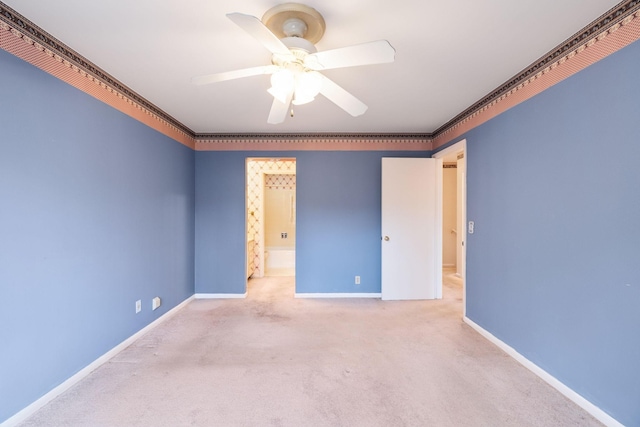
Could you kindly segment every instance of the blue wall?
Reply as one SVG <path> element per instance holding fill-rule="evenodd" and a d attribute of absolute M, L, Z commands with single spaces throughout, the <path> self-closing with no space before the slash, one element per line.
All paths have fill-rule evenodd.
<path fill-rule="evenodd" d="M 0 420 L 4 420 L 194 293 L 244 293 L 245 161 L 247 157 L 295 157 L 297 161 L 297 292 L 380 292 L 380 163 L 383 156 L 427 156 L 431 153 L 351 152 L 194 152 L 0 50 L 0 138 Z M 468 237 L 467 316 L 626 425 L 640 425 L 640 263 L 638 247 L 640 132 L 637 122 L 640 94 L 636 76 L 640 44 L 634 44 L 468 133 L 468 219 L 476 221 L 476 233 Z M 163 298 L 163 308 L 151 313 L 149 300 L 157 294 Z M 134 315 L 134 300 L 143 299 L 143 313 Z M 362 285 L 354 285 L 353 276 L 362 276 Z"/>
<path fill-rule="evenodd" d="M 0 52 L 0 251 L 0 423 L 28 405 L 112 348 L 193 294 L 194 224 L 194 152 L 0 49 Z M 151 312 L 151 298 L 161 296 L 163 303 L 160 309 Z M 143 312 L 135 315 L 135 302 L 138 298 L 143 300 Z"/>
<path fill-rule="evenodd" d="M 467 315 L 471 319 L 599 407 L 626 425 L 640 425 L 640 129 L 640 87 L 637 76 L 640 54 L 640 42 L 624 49 L 464 135 L 468 144 L 468 219 L 475 221 L 475 234 L 468 236 L 467 257 Z"/>
<path fill-rule="evenodd" d="M 379 293 L 381 289 L 380 277 L 381 189 L 381 157 L 428 157 L 431 153 L 383 152 L 301 152 L 196 152 L 196 293 L 244 293 L 246 288 L 245 265 L 246 238 L 245 227 L 245 160 L 249 157 L 295 157 L 297 162 L 296 251 L 296 293 Z M 355 275 L 361 275 L 361 285 L 354 285 Z"/>

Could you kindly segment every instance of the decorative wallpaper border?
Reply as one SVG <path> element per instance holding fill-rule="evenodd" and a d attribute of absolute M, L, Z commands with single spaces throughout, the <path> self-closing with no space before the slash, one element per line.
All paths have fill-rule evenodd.
<path fill-rule="evenodd" d="M 424 151 L 431 150 L 431 139 L 426 135 L 415 135 L 353 134 L 274 134 L 270 135 L 201 135 L 196 135 L 196 151 L 243 151 L 247 150 L 256 151 L 285 151 L 289 150 L 302 151 Z"/>
<path fill-rule="evenodd" d="M 420 134 L 250 134 L 197 134 L 74 51 L 0 1 L 0 48 L 5 50 L 183 144 L 198 151 L 310 151 L 360 151 L 422 151 L 436 149 L 516 105 L 530 98 L 640 38 L 640 0 L 625 0 L 527 68 L 432 133 Z"/>

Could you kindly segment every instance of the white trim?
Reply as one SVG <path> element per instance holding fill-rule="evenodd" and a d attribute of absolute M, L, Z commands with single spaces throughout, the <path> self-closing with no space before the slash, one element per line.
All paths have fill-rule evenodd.
<path fill-rule="evenodd" d="M 466 139 L 463 139 L 438 152 L 432 155 L 432 158 L 442 158 L 450 154 L 456 153 L 460 151 L 465 151 L 465 157 L 466 155 Z"/>
<path fill-rule="evenodd" d="M 220 294 L 212 293 L 196 293 L 194 296 L 195 299 L 242 299 L 247 297 L 247 292 L 241 294 L 224 293 Z"/>
<path fill-rule="evenodd" d="M 624 427 L 622 424 L 579 394 L 564 384 L 556 378 L 541 368 L 511 347 L 477 324 L 465 316 L 463 320 L 471 327 L 518 362 L 542 379 L 566 397 L 582 408 L 605 425 L 611 427 Z"/>
<path fill-rule="evenodd" d="M 294 297 L 297 298 L 381 298 L 381 293 L 295 293 Z"/>
<path fill-rule="evenodd" d="M 24 421 L 37 411 L 85 378 L 92 372 L 132 344 L 138 339 L 163 322 L 174 316 L 180 310 L 190 302 L 195 297 L 191 296 L 145 327 L 120 343 L 56 387 L 0 424 L 0 427 L 13 427 Z"/>

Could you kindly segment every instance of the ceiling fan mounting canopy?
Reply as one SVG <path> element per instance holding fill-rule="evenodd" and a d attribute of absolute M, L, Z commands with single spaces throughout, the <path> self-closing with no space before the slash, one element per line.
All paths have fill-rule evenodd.
<path fill-rule="evenodd" d="M 318 42 L 324 34 L 326 27 L 324 19 L 320 13 L 315 9 L 305 5 L 297 3 L 283 3 L 272 8 L 265 12 L 262 18 L 263 24 L 274 34 L 281 39 L 287 37 L 298 37 L 303 38 L 314 44 Z"/>

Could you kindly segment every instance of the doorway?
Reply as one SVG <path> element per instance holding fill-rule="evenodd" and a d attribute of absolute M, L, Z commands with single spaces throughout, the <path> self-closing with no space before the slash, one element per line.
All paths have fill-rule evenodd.
<path fill-rule="evenodd" d="M 247 245 L 246 256 L 247 278 L 260 278 L 270 276 L 295 276 L 296 209 L 296 158 L 248 158 L 246 162 L 246 201 L 247 213 L 246 217 Z"/>
<path fill-rule="evenodd" d="M 457 280 L 461 281 L 462 286 L 463 310 L 463 316 L 466 316 L 466 240 L 467 236 L 466 215 L 466 140 L 462 140 L 433 155 L 433 157 L 442 159 L 444 167 L 448 169 L 443 180 L 443 208 L 447 209 L 446 202 L 447 198 L 452 203 L 455 211 L 454 217 L 450 219 L 452 225 L 443 228 L 443 269 L 454 275 Z M 451 179 L 446 187 L 447 173 Z M 443 212 L 443 217 L 447 214 L 452 212 Z M 452 186 L 451 181 L 456 181 Z M 448 208 L 451 210 L 451 203 Z"/>

